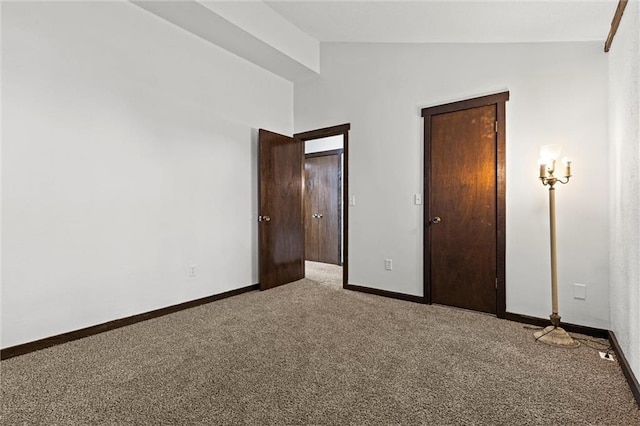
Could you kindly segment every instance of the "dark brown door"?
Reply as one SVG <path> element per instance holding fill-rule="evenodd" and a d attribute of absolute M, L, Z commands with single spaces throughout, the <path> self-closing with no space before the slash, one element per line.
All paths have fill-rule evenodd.
<path fill-rule="evenodd" d="M 305 164 L 306 183 L 305 206 L 305 251 L 307 260 L 335 264 L 341 264 L 340 247 L 341 243 L 340 230 L 340 168 L 341 156 L 336 154 L 318 156 L 312 155 L 306 157 Z"/>
<path fill-rule="evenodd" d="M 303 213 L 303 164 L 304 158 L 303 143 L 297 139 L 260 129 L 259 135 L 259 270 L 261 291 L 267 289 L 304 278 L 304 236 Z"/>
<path fill-rule="evenodd" d="M 496 283 L 497 275 L 496 252 L 496 202 L 497 198 L 496 175 L 497 142 L 496 133 L 497 113 L 495 104 L 435 115 L 431 117 L 430 174 L 430 234 L 431 294 L 432 302 L 496 314 Z"/>

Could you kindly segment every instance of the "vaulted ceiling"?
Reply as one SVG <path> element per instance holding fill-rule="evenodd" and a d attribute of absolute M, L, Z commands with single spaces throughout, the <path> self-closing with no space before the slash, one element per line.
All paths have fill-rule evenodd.
<path fill-rule="evenodd" d="M 322 42 L 406 42 L 410 43 L 443 42 L 540 42 L 605 41 L 618 0 L 556 0 L 552 1 L 528 0 L 425 0 L 403 1 L 337 1 L 333 0 L 315 1 L 294 0 L 282 1 L 264 0 L 269 6 L 304 32 Z"/>
<path fill-rule="evenodd" d="M 325 42 L 396 43 L 464 43 L 605 42 L 618 0 L 484 0 L 345 1 L 337 0 L 236 0 L 232 1 L 210 0 L 130 0 L 136 5 L 244 59 L 294 82 L 320 73 L 320 45 Z"/>

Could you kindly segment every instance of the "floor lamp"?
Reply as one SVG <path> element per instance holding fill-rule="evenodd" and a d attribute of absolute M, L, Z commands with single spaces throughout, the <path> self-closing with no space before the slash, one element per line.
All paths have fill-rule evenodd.
<path fill-rule="evenodd" d="M 554 176 L 556 169 L 556 163 L 561 151 L 561 147 L 557 145 L 546 145 L 540 148 L 540 173 L 539 178 L 544 186 L 549 186 L 550 236 L 551 268 L 552 310 L 552 314 L 550 315 L 551 325 L 539 331 L 534 332 L 534 336 L 536 340 L 550 345 L 568 348 L 575 348 L 579 346 L 579 342 L 573 339 L 565 330 L 560 327 L 560 318 L 558 304 L 557 271 L 556 242 L 555 205 L 555 187 L 556 183 L 567 184 L 571 176 L 571 162 L 565 158 L 564 163 L 564 180 Z"/>

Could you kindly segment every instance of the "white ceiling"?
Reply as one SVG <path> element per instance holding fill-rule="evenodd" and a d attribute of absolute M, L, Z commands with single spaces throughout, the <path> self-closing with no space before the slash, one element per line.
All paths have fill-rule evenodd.
<path fill-rule="evenodd" d="M 297 81 L 320 74 L 320 46 L 322 42 L 472 43 L 596 41 L 604 45 L 619 0 L 412 0 L 368 0 L 129 0 L 134 4 L 238 56 L 291 81 Z"/>
<path fill-rule="evenodd" d="M 557 0 L 553 1 L 525 0 L 463 1 L 457 0 L 371 1 L 346 1 L 326 0 L 322 1 L 288 0 L 283 1 L 265 0 L 265 3 L 304 32 L 322 42 L 548 42 L 579 41 L 602 41 L 606 39 L 618 0 Z"/>

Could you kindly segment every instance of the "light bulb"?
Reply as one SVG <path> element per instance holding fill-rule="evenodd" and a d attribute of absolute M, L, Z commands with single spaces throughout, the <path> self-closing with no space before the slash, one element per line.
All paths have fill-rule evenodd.
<path fill-rule="evenodd" d="M 540 155 L 541 159 L 545 161 L 546 164 L 551 164 L 551 162 L 557 160 L 560 155 L 561 151 L 561 145 L 545 145 L 540 148 Z"/>

